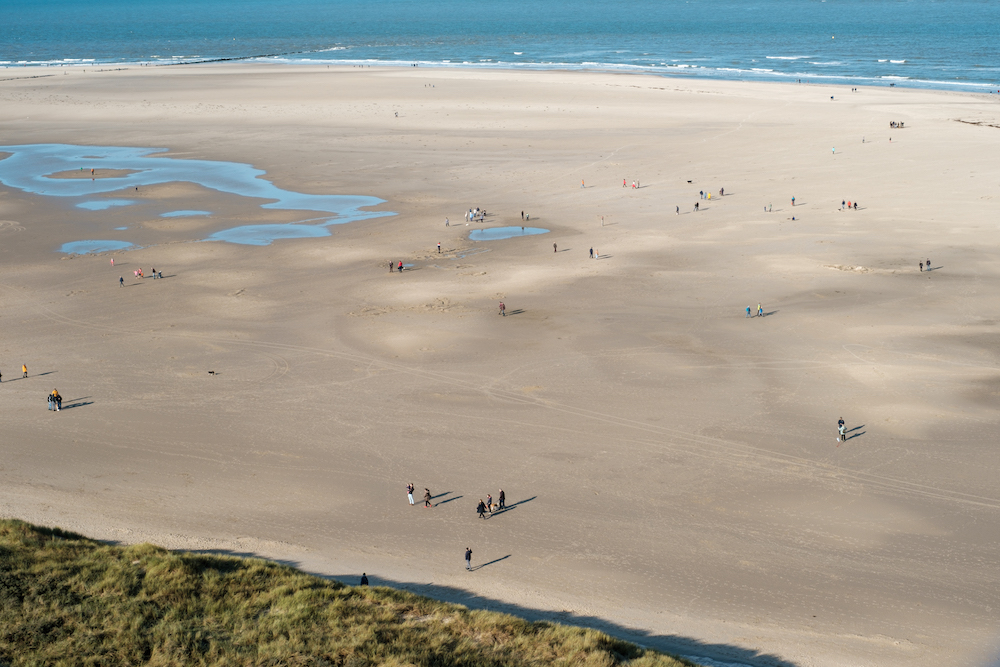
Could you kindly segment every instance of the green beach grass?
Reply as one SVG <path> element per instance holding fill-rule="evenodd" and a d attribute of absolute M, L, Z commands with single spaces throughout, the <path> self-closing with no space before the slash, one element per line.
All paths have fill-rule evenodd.
<path fill-rule="evenodd" d="M 110 546 L 56 529 L 42 528 L 15 519 L 0 521 L 0 663 L 13 666 L 44 665 L 283 665 L 497 667 L 528 665 L 675 667 L 692 663 L 639 647 L 597 631 L 545 622 L 531 622 L 501 613 L 472 610 L 386 587 L 351 587 L 265 560 L 172 552 L 152 545 Z"/>

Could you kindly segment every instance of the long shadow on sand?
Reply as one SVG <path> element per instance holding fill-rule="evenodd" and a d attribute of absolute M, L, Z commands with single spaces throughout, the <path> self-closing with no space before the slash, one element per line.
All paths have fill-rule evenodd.
<path fill-rule="evenodd" d="M 371 586 L 384 586 L 407 591 L 439 600 L 460 604 L 469 608 L 501 612 L 533 621 L 544 621 L 592 628 L 637 644 L 672 654 L 685 656 L 696 661 L 701 658 L 728 663 L 736 663 L 753 667 L 801 667 L 795 663 L 777 656 L 745 647 L 719 643 L 709 643 L 694 638 L 671 634 L 654 634 L 640 629 L 632 628 L 592 615 L 578 614 L 569 611 L 557 612 L 533 608 L 480 595 L 457 587 L 395 580 L 380 577 L 369 572 L 368 576 Z M 318 572 L 308 573 L 354 586 L 360 582 L 360 573 L 330 575 Z M 225 550 L 197 550 L 188 553 L 225 555 L 248 558 L 262 558 L 258 554 Z M 478 566 L 474 570 L 502 561 L 508 562 L 513 555 L 509 554 Z M 295 561 L 266 559 L 300 569 L 302 565 Z M 463 565 L 456 565 L 456 570 L 461 569 Z"/>
<path fill-rule="evenodd" d="M 515 503 L 509 504 L 505 504 L 504 508 L 499 510 L 494 510 L 490 515 L 490 517 L 501 515 L 516 508 L 520 505 L 527 503 L 537 498 L 537 495 L 532 497 Z"/>

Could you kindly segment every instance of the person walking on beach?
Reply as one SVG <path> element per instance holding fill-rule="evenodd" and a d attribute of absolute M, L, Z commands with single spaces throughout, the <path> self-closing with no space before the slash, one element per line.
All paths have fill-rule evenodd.
<path fill-rule="evenodd" d="M 119 281 L 120 287 L 124 287 L 124 281 L 123 276 L 120 276 Z"/>
<path fill-rule="evenodd" d="M 471 562 L 472 552 L 471 547 L 467 547 L 465 554 L 465 566 L 468 571 L 471 571 Z"/>
<path fill-rule="evenodd" d="M 844 210 L 846 201 L 842 200 L 841 209 L 842 210 Z"/>
<path fill-rule="evenodd" d="M 408 501 L 410 506 L 414 506 L 414 497 L 413 499 L 414 486 L 412 483 L 408 483 L 406 488 L 407 492 Z"/>
<path fill-rule="evenodd" d="M 22 364 L 22 377 L 27 379 L 28 375 L 27 369 L 25 364 Z"/>
<path fill-rule="evenodd" d="M 403 262 L 401 261 L 399 261 L 398 266 L 398 272 L 401 273 L 403 272 Z"/>
<path fill-rule="evenodd" d="M 424 508 L 432 508 L 432 498 L 430 490 L 427 488 L 425 488 L 425 493 L 423 497 L 424 503 L 425 503 Z"/>
<path fill-rule="evenodd" d="M 838 442 L 846 441 L 845 423 L 842 417 L 838 421 Z"/>
<path fill-rule="evenodd" d="M 394 270 L 394 262 L 390 260 L 388 264 L 389 268 L 390 274 L 392 274 Z"/>
<path fill-rule="evenodd" d="M 675 215 L 679 215 L 679 206 L 676 206 L 675 209 Z"/>
<path fill-rule="evenodd" d="M 114 259 L 113 257 L 110 261 L 112 268 L 114 265 Z"/>
<path fill-rule="evenodd" d="M 525 215 L 523 209 L 521 212 L 521 216 L 522 222 L 525 218 Z"/>
<path fill-rule="evenodd" d="M 53 389 L 51 395 L 54 406 L 56 411 L 60 411 L 61 409 L 62 398 L 57 389 Z"/>
<path fill-rule="evenodd" d="M 699 202 L 696 202 L 694 206 L 694 210 L 696 213 L 699 209 Z"/>
<path fill-rule="evenodd" d="M 365 572 L 363 572 L 360 582 L 360 586 L 369 586 L 369 582 Z"/>
<path fill-rule="evenodd" d="M 492 496 L 493 495 L 489 494 L 487 496 L 486 505 L 489 512 L 491 515 L 493 512 L 493 501 Z"/>
<path fill-rule="evenodd" d="M 763 315 L 762 307 L 760 303 L 759 302 L 757 309 L 757 315 L 758 317 L 762 317 Z"/>
<path fill-rule="evenodd" d="M 585 187 L 585 183 L 583 179 L 581 179 L 581 189 L 584 189 Z"/>
<path fill-rule="evenodd" d="M 924 263 L 921 261 L 919 264 L 920 271 L 923 272 L 924 268 Z"/>
<path fill-rule="evenodd" d="M 590 248 L 589 254 L 591 259 L 595 258 L 594 257 L 594 252 L 593 248 Z"/>
<path fill-rule="evenodd" d="M 700 191 L 699 194 L 700 199 L 704 199 L 704 191 Z"/>
<path fill-rule="evenodd" d="M 441 243 L 439 242 L 438 241 L 437 246 L 438 253 L 441 253 Z"/>
<path fill-rule="evenodd" d="M 499 307 L 498 314 L 505 316 L 505 306 L 504 302 L 500 301 L 499 303 Z"/>
<path fill-rule="evenodd" d="M 623 178 L 623 186 L 621 187 L 626 188 L 627 186 L 627 184 L 626 179 Z"/>
<path fill-rule="evenodd" d="M 791 199 L 791 206 L 794 207 L 795 205 L 795 199 L 794 195 Z"/>
<path fill-rule="evenodd" d="M 746 308 L 746 313 L 745 318 L 751 318 L 751 306 L 748 305 Z"/>
<path fill-rule="evenodd" d="M 448 219 L 446 216 L 446 227 L 449 227 L 450 225 L 449 217 Z"/>
<path fill-rule="evenodd" d="M 505 493 L 503 489 L 499 489 L 498 502 L 498 509 L 502 510 L 505 509 Z"/>
<path fill-rule="evenodd" d="M 925 265 L 926 265 L 928 271 L 932 270 L 931 269 L 931 262 L 929 258 L 926 261 Z"/>
<path fill-rule="evenodd" d="M 484 502 L 481 498 L 477 506 L 477 513 L 480 518 L 485 520 L 485 515 L 486 507 Z"/>
<path fill-rule="evenodd" d="M 554 243 L 553 244 L 554 253 L 558 252 L 557 251 L 557 245 L 558 244 Z"/>

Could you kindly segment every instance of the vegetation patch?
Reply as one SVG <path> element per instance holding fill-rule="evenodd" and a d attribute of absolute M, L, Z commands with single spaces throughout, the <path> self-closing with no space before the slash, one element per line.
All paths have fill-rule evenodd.
<path fill-rule="evenodd" d="M 108 546 L 65 531 L 37 527 L 19 520 L 0 521 L 0 661 L 5 665 L 184 665 L 254 666 L 301 665 L 359 667 L 376 666 L 501 667 L 529 665 L 675 667 L 692 663 L 639 647 L 597 631 L 545 622 L 532 622 L 496 612 L 475 611 L 390 588 L 346 586 L 264 560 L 171 552 L 153 545 Z"/>

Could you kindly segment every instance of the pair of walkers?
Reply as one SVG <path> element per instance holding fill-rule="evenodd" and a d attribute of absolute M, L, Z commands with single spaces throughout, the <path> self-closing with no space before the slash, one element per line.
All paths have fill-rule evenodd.
<path fill-rule="evenodd" d="M 424 504 L 425 509 L 433 507 L 431 491 L 427 488 L 425 488 L 425 492 L 423 496 Z M 413 506 L 415 504 L 413 495 L 415 488 L 412 483 L 408 483 L 406 489 L 409 505 Z"/>

